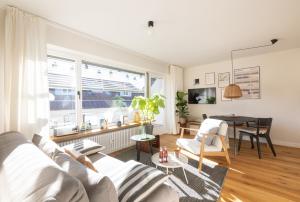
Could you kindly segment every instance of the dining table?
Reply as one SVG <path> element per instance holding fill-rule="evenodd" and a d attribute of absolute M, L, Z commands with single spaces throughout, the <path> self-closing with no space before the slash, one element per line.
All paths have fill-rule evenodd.
<path fill-rule="evenodd" d="M 256 122 L 257 120 L 257 118 L 245 116 L 229 115 L 213 115 L 215 116 L 210 116 L 210 118 L 222 120 L 227 122 L 228 124 L 233 126 L 233 132 L 234 136 L 233 147 L 234 148 L 233 151 L 235 157 L 237 153 L 236 142 L 236 129 L 237 125 L 243 125 L 244 123 L 251 122 Z"/>

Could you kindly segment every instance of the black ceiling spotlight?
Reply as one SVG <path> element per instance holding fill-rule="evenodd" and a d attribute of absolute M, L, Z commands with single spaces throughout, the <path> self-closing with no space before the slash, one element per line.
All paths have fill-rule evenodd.
<path fill-rule="evenodd" d="M 148 21 L 148 31 L 147 29 L 148 35 L 152 35 L 153 33 L 154 25 L 154 21 Z"/>
<path fill-rule="evenodd" d="M 272 39 L 271 41 L 272 45 L 273 45 L 278 42 L 278 39 Z"/>
<path fill-rule="evenodd" d="M 152 21 L 148 21 L 148 25 L 149 29 L 150 27 L 154 27 L 154 22 Z"/>

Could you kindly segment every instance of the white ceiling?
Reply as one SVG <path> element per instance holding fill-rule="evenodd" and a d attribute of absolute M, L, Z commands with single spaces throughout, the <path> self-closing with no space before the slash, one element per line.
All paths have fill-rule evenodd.
<path fill-rule="evenodd" d="M 175 64 L 186 67 L 222 60 L 229 59 L 230 50 L 240 48 L 268 43 L 273 38 L 281 39 L 275 47 L 265 49 L 264 52 L 300 47 L 300 0 L 149 0 L 86 0 L 82 1 L 70 0 L 2 0 L 0 4 L 10 4 L 66 26 L 123 47 L 171 64 Z M 148 19 L 155 22 L 154 34 L 150 37 L 146 31 Z"/>

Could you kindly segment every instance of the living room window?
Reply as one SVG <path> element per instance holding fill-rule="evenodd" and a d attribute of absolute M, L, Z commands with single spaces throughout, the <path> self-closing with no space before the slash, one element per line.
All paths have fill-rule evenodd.
<path fill-rule="evenodd" d="M 127 116 L 132 119 L 133 114 L 129 107 L 134 96 L 145 96 L 146 77 L 144 73 L 134 72 L 110 66 L 92 63 L 88 61 L 71 59 L 52 56 L 48 56 L 49 99 L 50 103 L 50 127 L 53 131 L 62 127 L 62 133 L 70 133 L 78 126 L 82 126 L 83 122 L 90 125 L 93 128 L 100 128 L 100 119 L 107 119 L 110 124 L 115 125 L 117 121 L 122 120 L 121 116 Z"/>
<path fill-rule="evenodd" d="M 82 101 L 82 112 L 86 121 L 94 127 L 99 127 L 99 120 L 103 118 L 107 118 L 109 122 L 114 124 L 119 121 L 121 116 L 130 116 L 129 107 L 134 96 L 144 96 L 145 86 L 145 75 L 142 73 L 133 72 L 108 66 L 98 64 L 94 64 L 86 61 L 82 61 L 81 70 Z"/>
<path fill-rule="evenodd" d="M 76 61 L 52 56 L 48 56 L 48 73 L 49 89 L 50 111 L 50 128 L 70 127 L 74 127 L 77 125 L 76 114 L 76 73 L 75 62 Z"/>
<path fill-rule="evenodd" d="M 152 96 L 156 94 L 165 95 L 165 79 L 161 75 L 149 74 L 149 79 L 150 85 L 149 83 L 150 91 L 150 96 Z M 165 123 L 165 111 L 164 109 L 160 109 L 160 114 L 156 117 L 155 124 L 162 125 Z"/>

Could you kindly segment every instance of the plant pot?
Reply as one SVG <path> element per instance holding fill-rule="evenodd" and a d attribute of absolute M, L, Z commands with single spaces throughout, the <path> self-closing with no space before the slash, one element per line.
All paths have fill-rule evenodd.
<path fill-rule="evenodd" d="M 150 124 L 146 124 L 145 126 L 144 124 L 144 130 L 146 134 L 153 135 L 153 131 L 154 125 Z"/>
<path fill-rule="evenodd" d="M 179 120 L 180 125 L 181 124 L 185 124 L 187 120 L 185 117 L 180 117 Z"/>

